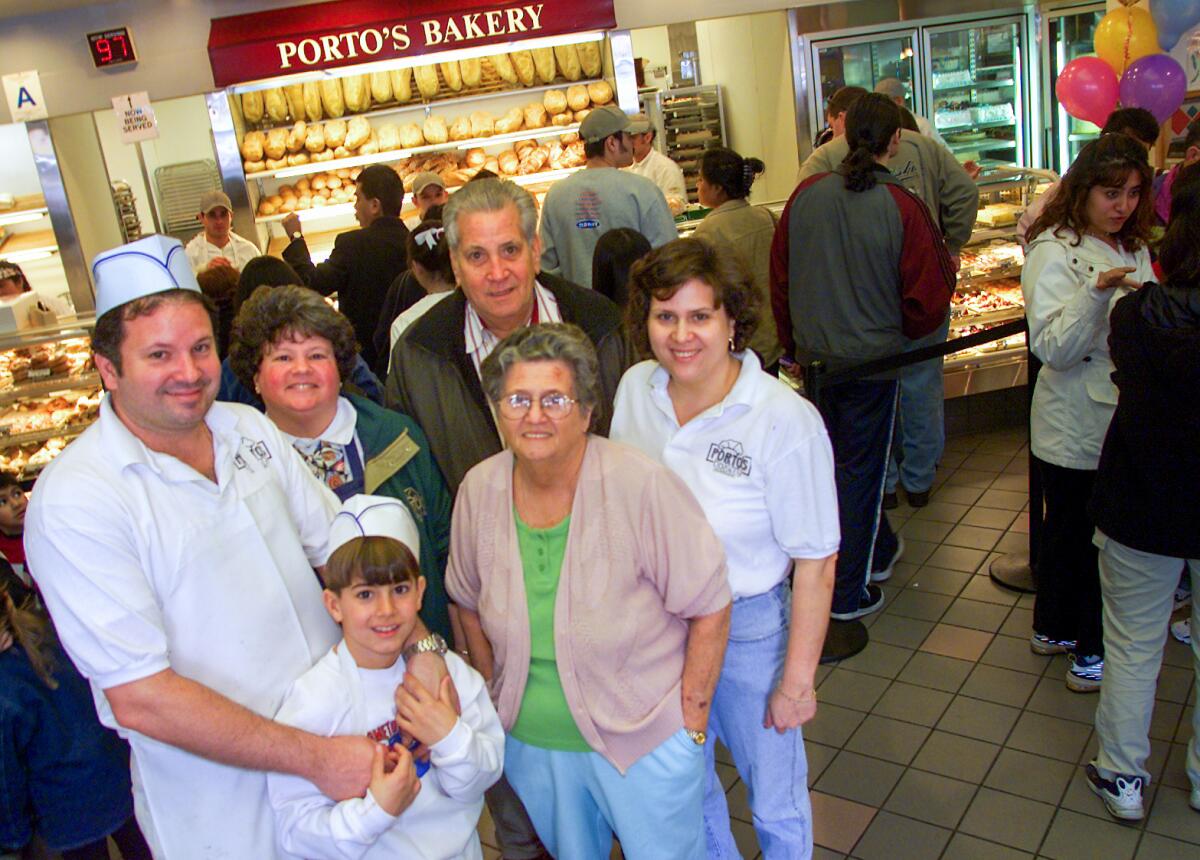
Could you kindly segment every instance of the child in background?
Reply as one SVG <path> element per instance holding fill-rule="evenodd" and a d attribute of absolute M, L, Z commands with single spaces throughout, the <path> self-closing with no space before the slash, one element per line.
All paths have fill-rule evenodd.
<path fill-rule="evenodd" d="M 28 499 L 27 495 L 15 476 L 7 472 L 0 472 L 0 556 L 10 564 L 15 572 L 28 584 L 28 577 L 25 572 L 25 557 L 23 545 L 23 536 L 24 520 Z"/>
<path fill-rule="evenodd" d="M 150 860 L 151 854 L 134 819 L 127 745 L 98 721 L 89 687 L 59 647 L 49 618 L 41 608 L 36 593 L 4 562 L 0 560 L 0 854 L 19 851 L 38 834 L 50 850 L 61 853 L 65 860 L 109 860 L 107 837 L 111 835 L 126 860 Z"/>
<path fill-rule="evenodd" d="M 343 640 L 294 683 L 275 718 L 280 722 L 324 736 L 361 733 L 379 742 L 367 796 L 336 803 L 305 779 L 285 774 L 270 774 L 267 782 L 281 849 L 308 858 L 422 858 L 426 860 L 481 860 L 482 851 L 477 832 L 484 792 L 499 778 L 503 765 L 504 733 L 481 676 L 453 653 L 444 653 L 449 675 L 438 690 L 428 690 L 405 670 L 404 644 L 416 623 L 425 587 L 416 559 L 419 551 L 417 529 L 407 509 L 397 500 L 361 495 L 348 500 L 330 528 L 331 553 L 324 572 L 326 608 L 343 629 Z M 416 769 L 408 747 L 414 742 L 429 748 L 430 764 L 427 770 Z M 454 711 L 452 682 L 462 706 L 461 717 Z"/>

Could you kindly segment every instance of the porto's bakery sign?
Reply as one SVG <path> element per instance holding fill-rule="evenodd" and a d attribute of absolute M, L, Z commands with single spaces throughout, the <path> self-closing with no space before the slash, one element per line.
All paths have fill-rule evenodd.
<path fill-rule="evenodd" d="M 215 84 L 221 87 L 247 81 L 458 49 L 577 32 L 610 29 L 615 26 L 612 1 L 544 0 L 535 3 L 475 4 L 461 0 L 426 0 L 422 2 L 387 0 L 342 0 L 212 20 L 208 48 Z"/>

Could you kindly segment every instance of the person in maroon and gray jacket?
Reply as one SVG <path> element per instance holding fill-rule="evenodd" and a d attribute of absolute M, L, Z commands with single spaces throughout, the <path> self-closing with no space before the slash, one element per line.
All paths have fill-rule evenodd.
<path fill-rule="evenodd" d="M 820 359 L 828 372 L 903 352 L 907 341 L 932 333 L 945 319 L 955 282 L 955 267 L 936 223 L 921 200 L 903 187 L 884 165 L 899 144 L 901 112 L 888 97 L 872 93 L 857 100 L 847 113 L 846 132 L 850 152 L 836 172 L 813 175 L 801 183 L 790 197 L 773 239 L 771 267 L 772 301 L 779 337 L 786 353 L 802 365 Z M 819 404 L 833 446 L 842 540 L 838 559 L 832 618 L 850 621 L 882 607 L 883 593 L 875 583 L 888 579 L 903 547 L 880 511 L 888 452 L 890 448 L 897 393 L 896 372 L 826 386 Z"/>

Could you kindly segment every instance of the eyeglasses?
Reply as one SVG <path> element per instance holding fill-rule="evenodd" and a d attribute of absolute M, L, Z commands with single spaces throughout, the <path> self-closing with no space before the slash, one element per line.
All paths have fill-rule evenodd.
<path fill-rule="evenodd" d="M 569 415 L 577 401 L 561 393 L 554 392 L 543 395 L 540 399 L 539 403 L 543 414 L 553 420 L 561 420 Z M 523 393 L 514 393 L 501 398 L 498 405 L 499 411 L 502 416 L 509 419 L 519 419 L 527 415 L 532 407 L 533 399 L 530 395 Z"/>

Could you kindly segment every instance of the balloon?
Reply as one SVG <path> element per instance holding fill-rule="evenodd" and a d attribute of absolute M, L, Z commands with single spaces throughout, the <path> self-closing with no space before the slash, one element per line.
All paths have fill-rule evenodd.
<path fill-rule="evenodd" d="M 1158 31 L 1153 18 L 1147 10 L 1139 6 L 1117 8 L 1104 16 L 1098 24 L 1094 37 L 1094 45 L 1098 56 L 1107 63 L 1118 76 L 1122 75 L 1132 62 L 1144 56 L 1159 53 Z"/>
<path fill-rule="evenodd" d="M 1120 101 L 1123 107 L 1139 107 L 1150 111 L 1161 125 L 1182 105 L 1187 89 L 1186 73 L 1176 60 L 1165 54 L 1155 54 L 1140 59 L 1132 63 L 1121 79 L 1119 89 Z"/>
<path fill-rule="evenodd" d="M 1150 11 L 1157 28 L 1159 44 L 1163 51 L 1171 51 L 1185 33 L 1200 22 L 1200 0 L 1153 0 Z"/>
<path fill-rule="evenodd" d="M 1065 66 L 1057 79 L 1056 90 L 1058 99 L 1069 114 L 1079 119 L 1088 121 L 1102 127 L 1108 116 L 1116 108 L 1119 92 L 1117 76 L 1106 62 L 1095 56 L 1085 56 L 1073 60 Z"/>

